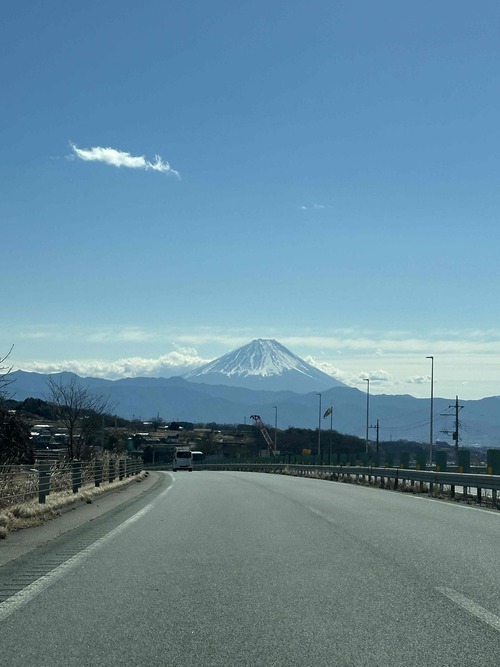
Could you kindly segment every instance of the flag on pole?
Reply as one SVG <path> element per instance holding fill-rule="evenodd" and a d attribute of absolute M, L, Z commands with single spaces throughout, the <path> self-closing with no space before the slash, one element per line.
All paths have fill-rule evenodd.
<path fill-rule="evenodd" d="M 331 414 L 332 412 L 332 407 L 329 407 L 325 412 L 323 416 L 323 418 L 325 418 Z"/>

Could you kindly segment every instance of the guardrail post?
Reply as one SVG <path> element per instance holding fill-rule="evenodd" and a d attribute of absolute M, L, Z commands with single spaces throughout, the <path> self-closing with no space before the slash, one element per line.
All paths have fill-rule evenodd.
<path fill-rule="evenodd" d="M 416 455 L 416 469 L 419 470 L 425 470 L 426 468 L 426 453 L 421 451 L 418 451 Z"/>
<path fill-rule="evenodd" d="M 122 481 L 125 475 L 125 463 L 124 459 L 120 459 L 119 462 L 119 480 Z"/>
<path fill-rule="evenodd" d="M 471 468 L 470 463 L 470 451 L 468 450 L 461 449 L 458 451 L 458 455 L 457 464 L 459 473 L 470 473 Z"/>
<path fill-rule="evenodd" d="M 39 465 L 38 474 L 39 501 L 40 504 L 45 504 L 46 500 L 46 496 L 50 494 L 50 464 L 44 463 Z"/>
<path fill-rule="evenodd" d="M 487 474 L 500 474 L 500 450 L 496 449 L 487 449 Z"/>
<path fill-rule="evenodd" d="M 409 452 L 401 452 L 400 455 L 400 459 L 399 468 L 402 469 L 407 469 L 409 468 L 410 460 L 410 456 Z"/>
<path fill-rule="evenodd" d="M 492 506 L 495 510 L 497 507 L 497 491 L 498 490 L 494 489 L 492 491 Z"/>
<path fill-rule="evenodd" d="M 95 487 L 100 487 L 103 477 L 103 464 L 102 460 L 96 459 L 94 462 L 94 471 Z"/>
<path fill-rule="evenodd" d="M 436 454 L 436 472 L 446 472 L 447 470 L 447 453 L 444 451 L 437 451 Z"/>
<path fill-rule="evenodd" d="M 81 488 L 82 476 L 82 472 L 81 468 L 82 464 L 80 460 L 75 460 L 71 462 L 72 489 L 73 493 L 78 493 L 80 486 Z"/>
<path fill-rule="evenodd" d="M 480 506 L 481 505 L 482 497 L 482 492 L 481 488 L 477 487 L 477 502 Z"/>
<path fill-rule="evenodd" d="M 108 483 L 113 483 L 116 476 L 115 465 L 115 460 L 110 458 L 108 462 Z"/>

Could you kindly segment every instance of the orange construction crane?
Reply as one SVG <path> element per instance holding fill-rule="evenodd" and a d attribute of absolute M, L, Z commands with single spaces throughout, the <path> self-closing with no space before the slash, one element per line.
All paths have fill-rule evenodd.
<path fill-rule="evenodd" d="M 269 434 L 266 428 L 264 423 L 259 415 L 251 415 L 251 419 L 255 421 L 261 432 L 268 446 L 269 451 L 271 455 L 275 455 L 275 448 L 274 443 Z"/>

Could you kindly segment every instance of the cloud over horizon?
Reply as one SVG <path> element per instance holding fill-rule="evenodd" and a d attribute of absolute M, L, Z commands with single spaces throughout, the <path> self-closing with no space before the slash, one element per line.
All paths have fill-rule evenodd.
<path fill-rule="evenodd" d="M 168 162 L 162 159 L 159 155 L 155 155 L 154 162 L 146 160 L 145 156 L 133 156 L 128 152 L 119 150 L 109 147 L 92 147 L 88 149 L 81 149 L 71 142 L 70 145 L 73 152 L 69 157 L 72 158 L 76 157 L 84 161 L 93 162 L 100 162 L 111 166 L 137 169 L 150 170 L 173 175 L 180 179 L 180 173 L 172 168 Z"/>
<path fill-rule="evenodd" d="M 82 377 L 96 377 L 113 380 L 129 377 L 168 377 L 182 375 L 186 372 L 205 364 L 212 359 L 201 358 L 194 348 L 179 348 L 158 358 L 130 357 L 112 361 L 106 360 L 70 360 L 47 362 L 39 361 L 25 362 L 18 365 L 21 370 L 47 374 L 56 373 L 64 371 L 72 372 Z"/>

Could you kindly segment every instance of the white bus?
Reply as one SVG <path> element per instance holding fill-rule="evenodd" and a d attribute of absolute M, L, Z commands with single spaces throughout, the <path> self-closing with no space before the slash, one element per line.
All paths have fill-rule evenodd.
<path fill-rule="evenodd" d="M 185 470 L 192 471 L 193 467 L 193 459 L 191 450 L 187 447 L 179 447 L 175 449 L 173 460 L 173 471 L 181 470 Z"/>

